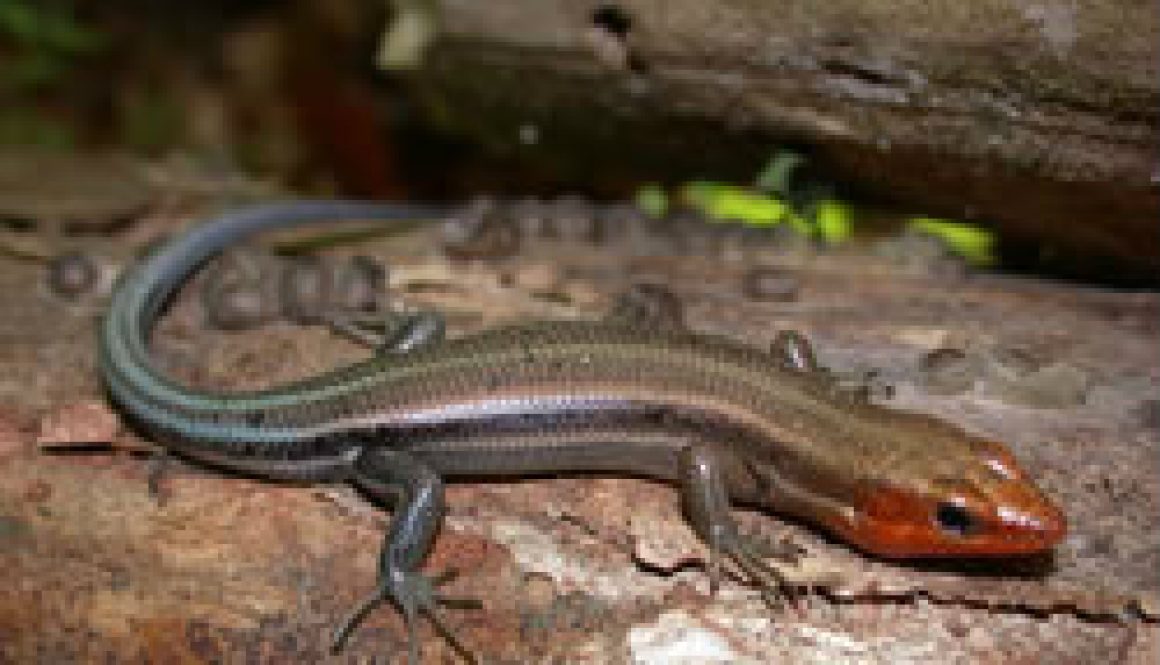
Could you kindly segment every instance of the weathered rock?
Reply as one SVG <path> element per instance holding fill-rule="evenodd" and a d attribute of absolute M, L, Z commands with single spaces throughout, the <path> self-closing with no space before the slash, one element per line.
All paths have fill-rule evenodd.
<path fill-rule="evenodd" d="M 1038 0 L 912 3 L 848 0 L 830 3 L 744 1 L 721 3 L 626 0 L 597 7 L 560 0 L 507 0 L 487 3 L 441 2 L 440 34 L 416 83 L 445 126 L 478 139 L 505 156 L 535 159 L 558 170 L 563 181 L 608 184 L 629 173 L 673 178 L 697 175 L 748 180 L 779 146 L 807 144 L 821 170 L 866 192 L 936 214 L 995 222 L 1013 259 L 1053 263 L 1062 270 L 1107 278 L 1155 280 L 1160 271 L 1160 238 L 1154 222 L 1160 207 L 1160 15 L 1150 3 L 1086 0 L 1063 4 Z"/>

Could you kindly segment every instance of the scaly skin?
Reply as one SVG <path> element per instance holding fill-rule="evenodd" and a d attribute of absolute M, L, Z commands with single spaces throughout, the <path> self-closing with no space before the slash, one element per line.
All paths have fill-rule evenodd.
<path fill-rule="evenodd" d="M 383 497 L 402 487 L 404 498 L 384 547 L 380 589 L 340 630 L 340 641 L 369 607 L 386 598 L 400 606 L 413 632 L 413 616 L 422 611 L 438 621 L 434 588 L 415 572 L 432 539 L 442 505 L 442 477 L 590 471 L 651 476 L 679 483 L 692 524 L 714 550 L 713 580 L 720 581 L 720 556 L 730 557 L 769 592 L 781 583 L 737 532 L 729 513 L 730 504 L 744 502 L 801 518 L 828 530 L 865 551 L 888 557 L 1006 555 L 1032 553 L 1051 548 L 1065 534 L 1065 517 L 1036 489 L 1003 445 L 975 438 L 934 418 L 889 410 L 850 396 L 815 367 L 804 339 L 788 336 L 772 353 L 648 320 L 618 316 L 602 322 L 539 322 L 506 327 L 373 358 L 311 379 L 263 391 L 225 395 L 191 390 L 157 373 L 148 357 L 147 338 L 166 301 L 196 267 L 227 245 L 259 231 L 334 218 L 396 220 L 431 214 L 423 209 L 341 202 L 306 202 L 259 209 L 222 217 L 158 251 L 122 280 L 105 319 L 100 340 L 101 371 L 114 401 L 168 447 L 197 459 L 272 478 L 354 482 Z"/>

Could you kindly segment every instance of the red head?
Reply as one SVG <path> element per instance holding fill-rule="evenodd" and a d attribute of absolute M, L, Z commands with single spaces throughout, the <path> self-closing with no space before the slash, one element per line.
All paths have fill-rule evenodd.
<path fill-rule="evenodd" d="M 1044 551 L 1056 545 L 1066 533 L 1066 520 L 1061 510 L 1048 500 L 1019 467 L 1010 452 L 1000 444 L 972 439 L 968 444 L 970 455 L 967 460 L 959 459 L 958 473 L 927 476 L 893 474 L 881 483 L 867 482 L 854 492 L 849 509 L 830 516 L 826 521 L 831 528 L 845 539 L 867 551 L 889 557 L 964 556 L 1018 555 Z"/>

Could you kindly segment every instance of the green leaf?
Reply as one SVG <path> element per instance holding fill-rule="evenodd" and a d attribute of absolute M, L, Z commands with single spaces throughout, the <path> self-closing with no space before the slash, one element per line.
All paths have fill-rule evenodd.
<path fill-rule="evenodd" d="M 951 252 L 961 257 L 972 265 L 985 266 L 995 263 L 994 250 L 994 236 L 989 230 L 977 225 L 926 217 L 917 217 L 911 219 L 906 226 L 910 229 L 936 237 L 943 241 Z"/>
<path fill-rule="evenodd" d="M 756 177 L 754 183 L 755 188 L 761 191 L 785 196 L 789 196 L 790 182 L 793 171 L 807 160 L 793 151 L 783 150 L 774 155 Z"/>
<path fill-rule="evenodd" d="M 814 209 L 814 218 L 818 234 L 823 242 L 827 244 L 838 244 L 849 239 L 853 229 L 853 211 L 846 203 L 833 199 L 822 199 Z"/>
<path fill-rule="evenodd" d="M 637 191 L 634 198 L 636 206 L 646 214 L 655 218 L 662 218 L 667 212 L 669 203 L 667 194 L 662 186 L 654 183 L 642 185 Z"/>
<path fill-rule="evenodd" d="M 773 226 L 785 220 L 791 209 L 784 201 L 777 198 L 764 195 L 745 187 L 707 181 L 694 181 L 682 186 L 680 193 L 681 200 L 705 214 L 713 222 L 735 222 L 752 226 Z"/>

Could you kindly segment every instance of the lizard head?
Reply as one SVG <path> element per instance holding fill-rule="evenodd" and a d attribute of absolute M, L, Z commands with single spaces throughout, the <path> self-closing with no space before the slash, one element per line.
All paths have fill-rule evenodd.
<path fill-rule="evenodd" d="M 852 490 L 845 509 L 832 514 L 828 522 L 832 530 L 862 549 L 885 557 L 998 556 L 1029 554 L 1047 550 L 1057 544 L 1067 532 L 1065 515 L 1031 481 L 1005 446 L 990 441 L 967 439 L 954 451 L 932 463 L 924 464 L 920 472 L 907 472 L 905 462 L 877 478 L 866 479 Z"/>
<path fill-rule="evenodd" d="M 797 417 L 781 436 L 798 455 L 771 455 L 761 464 L 751 461 L 747 466 L 758 482 L 760 501 L 820 521 L 847 541 L 867 551 L 889 557 L 1018 555 L 1044 551 L 1056 545 L 1066 533 L 1065 515 L 1035 485 L 1003 444 L 975 438 L 929 417 L 879 408 L 860 398 L 852 399 L 833 389 L 834 383 L 818 365 L 809 342 L 797 332 L 783 331 L 773 340 L 772 354 L 781 369 L 814 386 L 818 399 L 809 418 Z"/>
<path fill-rule="evenodd" d="M 847 542 L 870 553 L 893 558 L 1001 556 L 1032 554 L 1050 549 L 1064 537 L 1067 528 L 1064 513 L 1048 499 L 1023 470 L 1005 445 L 971 436 L 954 427 L 928 417 L 864 405 L 849 407 L 823 428 L 807 433 L 787 431 L 787 437 L 804 443 L 781 447 L 773 454 L 748 461 L 749 476 L 757 481 L 752 495 L 758 503 L 818 523 Z"/>

